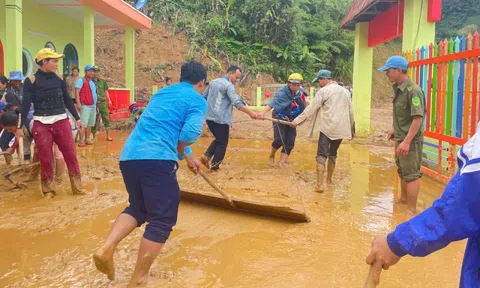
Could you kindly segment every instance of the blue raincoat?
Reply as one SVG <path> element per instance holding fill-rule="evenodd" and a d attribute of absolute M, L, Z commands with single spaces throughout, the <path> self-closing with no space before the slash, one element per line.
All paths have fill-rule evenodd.
<path fill-rule="evenodd" d="M 399 256 L 409 255 L 423 257 L 445 247 L 452 242 L 467 239 L 468 241 L 463 262 L 460 288 L 480 287 L 480 123 L 476 133 L 461 149 L 458 153 L 458 159 L 459 171 L 446 187 L 441 198 L 435 201 L 432 207 L 408 221 L 399 225 L 394 232 L 388 235 L 387 239 L 389 246 L 394 253 Z"/>

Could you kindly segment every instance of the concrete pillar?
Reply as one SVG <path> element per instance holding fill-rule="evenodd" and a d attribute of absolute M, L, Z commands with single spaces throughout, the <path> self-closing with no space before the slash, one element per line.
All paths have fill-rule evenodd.
<path fill-rule="evenodd" d="M 419 47 L 431 44 L 435 42 L 435 22 L 430 23 L 427 19 L 428 13 L 428 1 L 424 0 L 405 0 L 404 11 L 403 35 L 402 50 L 405 51 L 415 51 Z"/>
<path fill-rule="evenodd" d="M 94 34 L 94 17 L 95 13 L 93 9 L 89 6 L 85 6 L 84 9 L 84 52 L 83 59 L 79 59 L 83 62 L 78 64 L 83 66 L 87 65 L 95 65 L 95 60 L 94 53 L 95 49 Z M 81 68 L 80 71 L 84 71 Z"/>
<path fill-rule="evenodd" d="M 7 76 L 10 71 L 15 70 L 22 71 L 23 67 L 22 49 L 23 47 L 23 15 L 22 0 L 6 0 L 5 5 L 6 19 L 6 26 L 5 41 L 3 42 L 5 51 L 5 73 Z"/>
<path fill-rule="evenodd" d="M 134 100 L 135 78 L 135 30 L 129 26 L 125 28 L 125 76 L 126 86 L 130 91 L 130 99 L 132 103 Z"/>
<path fill-rule="evenodd" d="M 368 46 L 368 22 L 356 23 L 355 34 L 354 63 L 353 72 L 353 103 L 356 125 L 356 134 L 361 137 L 368 137 L 370 133 L 370 118 L 372 89 L 372 76 L 373 54 L 373 48 Z"/>

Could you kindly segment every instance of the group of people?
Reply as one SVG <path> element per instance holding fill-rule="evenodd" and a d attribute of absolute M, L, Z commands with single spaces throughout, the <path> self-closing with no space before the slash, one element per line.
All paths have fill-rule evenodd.
<path fill-rule="evenodd" d="M 332 174 L 339 144 L 345 138 L 352 138 L 354 134 L 354 121 L 349 92 L 332 80 L 331 71 L 320 70 L 314 81 L 322 87 L 311 105 L 307 106 L 305 96 L 300 88 L 304 78 L 297 73 L 291 75 L 286 86 L 280 90 L 274 99 L 264 111 L 257 113 L 248 108 L 241 96 L 236 93 L 235 85 L 241 78 L 242 70 L 236 66 L 229 67 L 225 75 L 208 83 L 206 68 L 200 63 L 192 61 L 182 65 L 180 83 L 162 89 L 152 96 L 148 106 L 143 108 L 141 117 L 126 142 L 120 156 L 120 167 L 129 197 L 129 205 L 115 221 L 104 244 L 97 250 L 93 257 L 97 269 L 113 280 L 115 276 L 113 256 L 116 246 L 137 227 L 148 223 L 141 241 L 136 265 L 129 284 L 136 285 L 144 282 L 151 266 L 170 234 L 173 227 L 176 223 L 180 198 L 176 172 L 178 168 L 177 159 L 189 158 L 188 168 L 196 174 L 202 165 L 214 172 L 219 171 L 227 149 L 230 128 L 233 123 L 232 111 L 233 107 L 247 114 L 253 119 L 264 119 L 267 112 L 274 108 L 273 116 L 279 120 L 290 121 L 290 125 L 274 123 L 274 131 L 275 139 L 272 144 L 272 159 L 277 150 L 283 147 L 279 166 L 283 167 L 294 146 L 296 134 L 296 126 L 312 116 L 319 114 L 313 129 L 323 132 L 319 138 L 318 166 L 323 167 L 329 158 Z M 215 138 L 204 154 L 197 158 L 189 147 L 200 137 L 204 120 Z M 324 189 L 322 183 L 316 183 L 321 186 L 320 190 Z M 336 129 L 341 131 L 331 132 Z"/>
<path fill-rule="evenodd" d="M 90 137 L 92 133 L 94 140 L 99 125 L 100 119 L 102 120 L 106 131 L 106 141 L 114 141 L 110 136 L 110 123 L 108 106 L 112 104 L 110 96 L 108 92 L 109 88 L 107 81 L 102 78 L 99 66 L 87 65 L 84 67 L 85 77 L 79 77 L 79 70 L 76 66 L 72 70 L 71 75 L 67 76 L 65 80 L 68 92 L 76 108 L 80 113 L 80 117 L 86 128 L 79 131 L 79 147 L 83 147 L 94 144 Z M 73 115 L 69 114 L 70 118 Z"/>
<path fill-rule="evenodd" d="M 231 66 L 223 77 L 207 83 L 207 70 L 201 63 L 190 61 L 181 67 L 180 83 L 165 87 L 151 97 L 148 107 L 135 107 L 142 118 L 135 117 L 137 124 L 125 143 L 120 158 L 120 167 L 129 197 L 129 205 L 115 221 L 104 244 L 92 255 L 97 269 L 113 280 L 115 276 L 113 257 L 116 246 L 137 227 L 148 223 L 141 241 L 136 265 L 130 283 L 136 285 L 144 282 L 151 266 L 176 224 L 180 199 L 179 187 L 176 176 L 178 159 L 190 158 L 188 168 L 197 174 L 202 164 L 214 172 L 218 172 L 227 150 L 230 128 L 233 124 L 232 111 L 234 107 L 255 119 L 266 119 L 266 114 L 272 109 L 274 139 L 268 163 L 274 166 L 276 153 L 281 149 L 278 167 L 284 167 L 295 146 L 296 128 L 308 119 L 312 119 L 311 133 L 319 132 L 318 147 L 316 158 L 317 168 L 316 192 L 325 191 L 325 183 L 331 183 L 339 148 L 343 140 L 355 137 L 355 124 L 350 92 L 334 81 L 330 70 L 320 70 L 313 81 L 321 87 L 311 103 L 307 103 L 302 89 L 303 77 L 297 73 L 290 75 L 287 85 L 280 89 L 268 106 L 261 112 L 253 112 L 235 91 L 235 84 L 240 80 L 242 72 L 239 67 Z M 97 67 L 86 65 L 84 78 L 78 78 L 78 69 L 65 81 L 56 73 L 59 60 L 65 56 L 45 47 L 39 51 L 35 60 L 40 69 L 22 82 L 21 75 L 12 72 L 9 79 L 0 75 L 0 90 L 2 94 L 0 123 L 6 133 L 14 133 L 17 138 L 31 139 L 35 141 L 35 156 L 40 163 L 42 191 L 46 197 L 55 196 L 53 163 L 55 147 L 68 169 L 73 193 L 84 194 L 69 115 L 81 131 L 80 147 L 90 144 L 88 136 L 95 123 L 96 109 L 109 101 L 106 83 L 95 84 L 100 80 Z M 366 262 L 373 267 L 375 284 L 379 282 L 381 270 L 397 263 L 404 255 L 425 256 L 444 247 L 453 241 L 469 238 L 460 287 L 477 287 L 480 281 L 478 277 L 480 242 L 480 215 L 477 208 L 480 200 L 476 186 L 480 181 L 480 125 L 476 133 L 458 152 L 459 171 L 445 189 L 444 195 L 429 208 L 409 221 L 399 225 L 393 233 L 375 239 Z M 381 69 L 394 84 L 393 115 L 393 127 L 387 138 L 396 141 L 396 163 L 401 181 L 400 203 L 407 204 L 407 210 L 415 215 L 421 172 L 423 133 L 421 127 L 426 111 L 424 92 L 408 78 L 408 60 L 399 56 L 392 56 Z M 205 120 L 215 139 L 200 157 L 193 155 L 190 146 L 198 140 Z M 10 147 L 4 148 L 1 136 L 0 142 L 2 150 L 12 152 Z M 328 176 L 324 182 L 324 171 Z"/>
<path fill-rule="evenodd" d="M 355 125 L 350 92 L 332 80 L 332 73 L 327 70 L 320 70 L 314 80 L 321 87 L 310 106 L 302 99 L 301 85 L 304 78 L 297 73 L 290 75 L 287 86 L 282 88 L 264 110 L 258 113 L 251 110 L 236 92 L 234 86 L 241 77 L 241 69 L 234 66 L 228 69 L 226 75 L 207 84 L 207 70 L 202 64 L 192 61 L 182 66 L 180 83 L 160 90 L 152 98 L 122 150 L 120 165 L 129 197 L 130 204 L 114 223 L 106 241 L 93 257 L 97 269 L 113 280 L 115 276 L 113 256 L 116 246 L 136 228 L 148 222 L 140 245 L 137 262 L 129 284 L 138 285 L 145 281 L 151 266 L 167 239 L 177 219 L 179 200 L 179 186 L 175 175 L 178 168 L 177 159 L 190 158 L 188 168 L 196 174 L 203 165 L 217 172 L 223 160 L 228 143 L 233 107 L 247 114 L 253 119 L 264 119 L 266 114 L 273 109 L 272 117 L 289 123 L 273 122 L 274 136 L 269 162 L 274 164 L 276 152 L 282 148 L 278 167 L 283 167 L 295 144 L 296 126 L 312 118 L 312 132 L 320 132 L 317 155 L 317 180 L 316 191 L 325 191 L 323 176 L 328 161 L 327 183 L 332 181 L 339 146 L 344 139 L 352 139 L 355 135 Z M 459 171 L 447 187 L 441 199 L 436 201 L 433 206 L 411 220 L 398 226 L 390 235 L 376 238 L 366 262 L 373 266 L 374 282 L 378 284 L 381 270 L 395 264 L 405 255 L 424 256 L 444 247 L 453 241 L 469 238 L 460 287 L 476 287 L 480 283 L 478 278 L 480 217 L 476 208 L 480 198 L 475 188 L 479 181 L 480 127 L 479 131 L 459 152 Z M 396 142 L 396 163 L 402 183 L 401 203 L 406 204 L 409 211 L 414 214 L 419 186 L 423 133 L 420 127 L 425 114 L 425 100 L 421 89 L 407 77 L 408 62 L 404 57 L 394 56 L 381 69 L 394 84 L 394 126 L 388 137 Z M 200 137 L 204 120 L 215 138 L 204 154 L 197 158 L 189 147 Z"/>
<path fill-rule="evenodd" d="M 326 165 L 328 159 L 327 183 L 331 183 L 336 161 L 337 153 L 342 140 L 354 138 L 355 132 L 355 124 L 352 104 L 349 91 L 332 80 L 332 73 L 327 70 L 320 70 L 312 83 L 318 83 L 321 88 L 311 104 L 307 103 L 307 92 L 302 88 L 303 76 L 298 73 L 294 73 L 289 76 L 287 85 L 279 89 L 272 101 L 268 103 L 264 110 L 258 113 L 247 108 L 245 103 L 235 90 L 235 85 L 241 77 L 241 69 L 235 66 L 231 66 L 224 77 L 211 81 L 204 94 L 208 104 L 206 122 L 215 139 L 212 142 L 204 154 L 200 156 L 201 163 L 212 171 L 218 171 L 226 153 L 229 137 L 229 130 L 233 123 L 232 112 L 233 107 L 247 114 L 253 119 L 265 119 L 266 114 L 273 109 L 272 118 L 289 122 L 289 125 L 273 122 L 273 132 L 274 138 L 269 159 L 269 166 L 275 166 L 275 155 L 281 147 L 280 160 L 276 166 L 283 168 L 294 147 L 297 134 L 296 126 L 302 124 L 305 120 L 313 118 L 312 132 L 319 132 L 318 149 L 316 157 L 317 165 L 317 180 L 316 191 L 321 192 L 325 190 L 324 174 Z"/>
<path fill-rule="evenodd" d="M 99 121 L 101 118 L 106 129 L 106 141 L 112 141 L 109 132 L 110 125 L 108 105 L 111 105 L 107 81 L 101 78 L 100 70 L 97 66 L 87 65 L 84 70 L 86 76 L 80 77 L 78 68 L 74 67 L 71 74 L 64 79 L 56 73 L 59 60 L 65 56 L 49 48 L 39 50 L 35 60 L 40 69 L 25 79 L 20 71 L 12 71 L 8 80 L 5 76 L 0 76 L 0 93 L 2 97 L 0 107 L 3 113 L 0 119 L 0 126 L 4 129 L 0 139 L 0 147 L 8 165 L 12 160 L 12 154 L 18 149 L 19 137 L 24 139 L 25 160 L 30 160 L 41 163 L 32 170 L 30 180 L 36 180 L 41 171 L 42 194 L 48 198 L 55 197 L 57 186 L 62 183 L 62 177 L 65 171 L 65 165 L 68 169 L 73 194 L 84 194 L 76 152 L 74 139 L 72 133 L 72 125 L 78 129 L 80 138 L 77 146 L 82 147 L 93 144 L 90 135 L 95 139 L 95 135 L 98 130 Z M 31 145 L 34 140 L 35 145 L 33 158 L 31 160 Z M 10 148 L 10 143 L 15 136 L 17 140 Z"/>

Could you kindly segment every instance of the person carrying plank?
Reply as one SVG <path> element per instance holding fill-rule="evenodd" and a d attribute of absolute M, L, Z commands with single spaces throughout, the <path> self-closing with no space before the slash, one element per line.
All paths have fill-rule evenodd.
<path fill-rule="evenodd" d="M 267 112 L 273 109 L 272 116 L 275 119 L 283 120 L 288 122 L 292 121 L 304 111 L 306 106 L 306 97 L 303 89 L 300 88 L 303 81 L 303 76 L 298 73 L 293 73 L 288 78 L 288 84 L 278 90 L 278 91 L 274 98 L 260 114 L 259 118 L 264 118 Z M 269 165 L 273 167 L 275 164 L 275 153 L 283 146 L 278 166 L 279 168 L 283 168 L 290 154 L 294 147 L 297 134 L 296 128 L 274 122 L 273 125 L 274 139 L 272 143 L 272 148 L 269 159 Z"/>
<path fill-rule="evenodd" d="M 394 96 L 393 103 L 393 128 L 388 134 L 388 140 L 394 140 L 397 144 L 396 157 L 395 157 L 399 177 L 401 178 L 401 197 L 399 203 L 408 205 L 407 213 L 416 214 L 416 207 L 420 184 L 422 159 L 423 157 L 423 134 L 422 123 L 426 113 L 424 96 L 423 92 L 408 76 L 408 62 L 406 58 L 399 56 L 392 56 L 387 61 L 386 65 L 378 70 L 385 71 L 389 80 L 393 83 Z"/>
<path fill-rule="evenodd" d="M 204 119 L 207 108 L 207 104 L 202 94 L 206 88 L 207 71 L 203 65 L 192 60 L 181 67 L 180 83 L 166 87 L 158 91 L 151 99 L 135 128 L 126 141 L 120 156 L 120 167 L 129 197 L 129 205 L 115 221 L 106 241 L 93 256 L 94 262 L 98 270 L 107 275 L 110 280 L 115 279 L 115 273 L 113 257 L 116 246 L 136 228 L 148 222 L 140 244 L 136 266 L 130 281 L 130 285 L 138 285 L 145 282 L 150 268 L 170 234 L 173 227 L 176 223 L 180 198 L 180 191 L 176 176 L 176 172 L 178 168 L 177 159 L 183 159 L 184 152 L 194 165 L 189 167 L 192 172 L 197 173 L 201 164 L 199 160 L 193 156 L 189 145 L 193 144 L 200 137 Z"/>
<path fill-rule="evenodd" d="M 327 70 L 320 70 L 312 83 L 318 82 L 319 86 L 321 87 L 314 98 L 312 104 L 307 107 L 304 112 L 289 124 L 294 127 L 308 119 L 314 116 L 312 132 L 320 132 L 316 159 L 317 163 L 317 179 L 316 192 L 321 192 L 325 191 L 324 173 L 328 158 L 327 184 L 332 184 L 332 178 L 336 163 L 338 149 L 344 139 L 352 139 L 355 134 L 355 126 L 353 108 L 348 90 L 340 86 L 334 81 L 332 81 L 332 73 Z"/>
<path fill-rule="evenodd" d="M 372 265 L 373 282 L 378 286 L 382 269 L 386 270 L 397 263 L 403 256 L 410 255 L 416 257 L 424 257 L 436 251 L 444 248 L 452 242 L 468 239 L 467 245 L 464 257 L 459 288 L 480 287 L 479 269 L 480 265 L 480 191 L 480 143 L 480 123 L 478 123 L 476 132 L 460 150 L 457 154 L 458 171 L 445 188 L 442 197 L 435 201 L 432 206 L 408 221 L 398 225 L 394 231 L 387 235 L 376 237 L 372 244 L 371 250 L 366 259 L 367 264 Z"/>

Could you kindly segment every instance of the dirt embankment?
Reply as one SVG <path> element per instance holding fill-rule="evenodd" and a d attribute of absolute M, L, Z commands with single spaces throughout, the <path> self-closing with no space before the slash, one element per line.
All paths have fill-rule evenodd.
<path fill-rule="evenodd" d="M 191 59 L 189 42 L 185 35 L 181 33 L 174 34 L 171 28 L 161 25 L 155 24 L 151 30 L 137 31 L 136 35 L 135 56 L 136 65 L 135 74 L 135 85 L 139 88 L 146 88 L 149 92 L 154 84 L 162 88 L 165 84 L 165 77 L 171 77 L 174 83 L 179 81 L 181 65 Z M 112 87 L 123 87 L 125 82 L 124 63 L 125 52 L 124 45 L 124 31 L 115 29 L 95 30 L 95 50 L 96 64 L 102 68 L 104 76 L 110 83 Z M 226 61 L 222 63 L 222 70 L 216 70 L 212 68 L 210 59 L 199 53 L 195 59 L 203 63 L 209 68 L 208 75 L 209 80 L 222 76 L 227 67 Z M 258 73 L 255 78 L 249 77 L 244 83 L 243 87 L 255 87 L 258 85 L 275 83 L 274 79 L 270 75 L 263 73 Z"/>
<path fill-rule="evenodd" d="M 165 84 L 164 80 L 167 76 L 172 78 L 174 82 L 178 82 L 179 78 L 181 65 L 190 59 L 190 45 L 185 35 L 181 33 L 174 34 L 171 28 L 162 25 L 154 24 L 151 30 L 137 31 L 136 38 L 135 56 L 136 64 L 135 85 L 139 88 L 145 88 L 149 96 L 153 84 L 162 88 Z M 388 57 L 397 53 L 401 48 L 399 41 L 392 41 L 374 48 L 371 124 L 372 128 L 372 142 L 376 143 L 385 144 L 384 137 L 391 126 L 392 121 L 391 108 L 392 92 L 391 85 L 383 73 L 377 70 L 385 62 Z M 95 44 L 96 64 L 102 68 L 104 77 L 109 81 L 112 87 L 122 87 L 125 81 L 124 64 L 124 30 L 96 30 Z M 276 83 L 272 76 L 265 73 L 259 73 L 254 79 L 250 75 L 243 85 L 243 96 L 248 102 L 255 88 L 259 85 Z M 265 123 L 252 127 L 248 125 L 247 131 L 239 131 L 238 135 L 241 139 L 253 133 L 257 136 L 259 129 L 264 130 L 271 124 Z M 211 68 L 211 60 L 200 53 L 196 59 Z M 210 68 L 208 78 L 213 79 L 224 74 L 222 72 Z M 222 64 L 223 69 L 228 68 L 225 60 Z M 246 121 L 241 114 L 239 121 Z M 118 123 L 122 128 L 124 123 Z M 237 127 L 245 126 L 240 123 Z"/>

